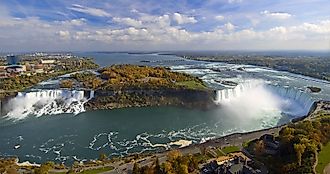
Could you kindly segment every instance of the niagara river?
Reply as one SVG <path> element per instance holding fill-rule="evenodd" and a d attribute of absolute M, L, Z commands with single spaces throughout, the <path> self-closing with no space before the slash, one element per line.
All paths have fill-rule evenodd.
<path fill-rule="evenodd" d="M 0 140 L 7 143 L 0 143 L 0 156 L 18 156 L 21 161 L 27 161 L 39 163 L 51 160 L 56 162 L 71 163 L 75 161 L 85 161 L 98 158 L 99 154 L 105 153 L 111 157 L 118 156 L 124 156 L 135 153 L 152 152 L 165 150 L 175 147 L 182 147 L 194 143 L 200 143 L 210 139 L 238 132 L 246 132 L 273 127 L 287 123 L 293 119 L 307 115 L 315 100 L 330 100 L 330 86 L 329 82 L 287 72 L 279 71 L 261 67 L 248 65 L 237 65 L 222 63 L 213 63 L 189 60 L 171 55 L 147 54 L 109 53 L 76 53 L 77 55 L 93 57 L 98 64 L 102 66 L 125 63 L 130 64 L 169 67 L 172 71 L 188 73 L 202 79 L 205 84 L 214 91 L 214 102 L 218 107 L 206 110 L 159 106 L 155 107 L 127 108 L 108 110 L 86 111 L 83 104 L 95 96 L 93 91 L 66 90 L 52 89 L 54 84 L 58 84 L 58 78 L 43 82 L 28 90 L 19 93 L 13 98 L 9 100 L 6 108 L 8 112 L 0 118 Z M 319 86 L 322 90 L 318 93 L 313 93 L 308 90 L 307 86 Z"/>

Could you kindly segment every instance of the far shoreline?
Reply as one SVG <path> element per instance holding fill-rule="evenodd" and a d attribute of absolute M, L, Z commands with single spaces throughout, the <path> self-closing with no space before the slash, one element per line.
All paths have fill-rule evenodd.
<path fill-rule="evenodd" d="M 269 67 L 262 65 L 260 65 L 252 63 L 244 63 L 240 62 L 236 63 L 232 63 L 224 60 L 216 60 L 206 59 L 204 60 L 187 56 L 185 56 L 178 54 L 164 54 L 167 55 L 173 55 L 181 58 L 186 60 L 190 60 L 202 62 L 217 63 L 215 62 L 222 63 L 237 65 L 248 65 L 257 67 L 264 68 L 272 70 L 275 70 L 280 72 L 284 72 L 291 73 L 297 75 L 298 75 L 303 79 L 307 80 L 311 80 L 315 82 L 322 81 L 323 83 L 330 84 L 330 80 L 324 79 L 326 78 L 321 78 L 315 75 L 315 76 L 310 75 L 299 72 L 292 71 Z M 305 77 L 309 77 L 311 79 L 306 79 Z"/>

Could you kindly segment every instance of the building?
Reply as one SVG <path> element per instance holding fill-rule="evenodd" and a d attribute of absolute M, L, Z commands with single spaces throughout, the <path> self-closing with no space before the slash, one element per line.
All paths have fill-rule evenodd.
<path fill-rule="evenodd" d="M 280 145 L 278 141 L 276 141 L 274 136 L 269 134 L 264 134 L 266 135 L 263 135 L 260 139 L 264 142 L 265 146 L 264 152 L 267 154 L 271 155 L 275 155 L 278 152 L 279 146 Z"/>
<path fill-rule="evenodd" d="M 12 55 L 8 55 L 7 58 L 7 64 L 10 65 L 15 65 L 19 64 L 20 60 L 20 58 L 16 56 Z"/>
<path fill-rule="evenodd" d="M 39 64 L 34 66 L 34 71 L 37 73 L 44 73 L 44 69 L 42 68 L 44 68 L 42 64 Z"/>
<path fill-rule="evenodd" d="M 53 64 L 57 61 L 52 59 L 47 59 L 45 60 L 41 59 L 40 63 L 43 64 Z"/>
<path fill-rule="evenodd" d="M 20 74 L 26 70 L 25 66 L 19 65 L 11 65 L 9 66 L 8 66 L 5 68 L 7 73 L 12 74 Z"/>
<path fill-rule="evenodd" d="M 239 156 L 235 156 L 220 162 L 221 161 L 215 161 L 217 160 L 212 161 L 204 166 L 203 167 L 201 171 L 202 174 L 259 174 L 266 173 L 268 172 L 263 172 L 260 170 L 254 168 L 250 166 L 255 166 L 253 161 L 245 156 L 241 155 Z"/>

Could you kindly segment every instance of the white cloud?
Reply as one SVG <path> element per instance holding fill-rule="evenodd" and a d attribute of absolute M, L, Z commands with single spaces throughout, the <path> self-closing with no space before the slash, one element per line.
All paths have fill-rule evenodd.
<path fill-rule="evenodd" d="M 58 33 L 60 37 L 61 38 L 66 40 L 70 38 L 70 32 L 68 31 L 63 31 L 61 29 Z"/>
<path fill-rule="evenodd" d="M 291 17 L 292 17 L 292 15 L 288 13 L 284 12 L 272 12 L 265 10 L 266 11 L 262 11 L 261 14 L 267 17 L 270 17 L 276 19 L 280 19 L 282 20 L 287 19 Z"/>
<path fill-rule="evenodd" d="M 71 8 L 70 6 L 68 9 L 78 12 L 84 13 L 87 14 L 94 16 L 103 17 L 110 17 L 111 15 L 111 14 L 101 9 L 97 8 L 86 7 L 78 4 L 73 4 Z"/>
<path fill-rule="evenodd" d="M 243 0 L 228 0 L 228 3 L 239 3 L 243 2 Z"/>
<path fill-rule="evenodd" d="M 226 18 L 222 15 L 218 15 L 214 17 L 216 18 L 215 19 L 219 21 L 222 21 Z"/>
<path fill-rule="evenodd" d="M 197 21 L 194 17 L 190 17 L 179 13 L 174 13 L 173 16 L 173 20 L 180 25 L 181 24 L 193 23 L 197 23 Z"/>
<path fill-rule="evenodd" d="M 226 30 L 231 31 L 235 30 L 236 26 L 229 22 L 225 24 L 224 27 Z"/>
<path fill-rule="evenodd" d="M 73 19 L 69 22 L 73 25 L 78 26 L 84 25 L 86 21 L 86 19 L 82 18 L 78 19 Z"/>
<path fill-rule="evenodd" d="M 299 31 L 306 32 L 306 31 L 314 33 L 325 34 L 330 34 L 330 20 L 323 20 L 325 21 L 321 21 L 319 24 L 307 23 L 303 23 L 302 25 L 295 27 L 291 27 L 291 30 L 295 31 Z"/>
<path fill-rule="evenodd" d="M 60 23 L 65 25 L 80 26 L 85 25 L 86 23 L 86 19 L 82 18 L 78 18 L 80 19 L 74 19 L 63 21 L 57 21 Z"/>
<path fill-rule="evenodd" d="M 128 26 L 141 27 L 142 25 L 142 21 L 137 20 L 130 18 L 122 18 L 117 17 L 113 18 L 113 21 L 118 23 L 128 25 Z"/>
<path fill-rule="evenodd" d="M 144 26 L 146 26 L 154 28 L 164 28 L 170 26 L 171 22 L 170 16 L 168 15 L 156 16 L 144 14 L 140 17 L 139 16 L 139 20 L 143 22 Z"/>
<path fill-rule="evenodd" d="M 130 18 L 120 18 L 114 19 L 119 23 L 128 25 L 118 29 L 111 26 L 95 26 L 85 22 L 85 19 L 73 19 L 65 21 L 44 21 L 35 17 L 20 19 L 9 17 L 1 16 L 0 25 L 0 37 L 2 41 L 0 47 L 4 50 L 16 50 L 20 48 L 25 49 L 21 51 L 32 50 L 101 50 L 116 49 L 120 50 L 129 49 L 142 49 L 146 50 L 156 49 L 160 50 L 173 49 L 273 49 L 329 49 L 330 29 L 330 20 L 326 20 L 313 23 L 300 23 L 299 25 L 285 26 L 279 26 L 267 29 L 261 30 L 250 28 L 242 28 L 242 26 L 236 26 L 229 22 L 221 26 L 209 31 L 190 31 L 186 28 L 178 26 L 174 23 L 171 23 L 171 16 L 167 15 L 156 16 L 145 14 L 139 14 L 136 19 Z M 75 27 L 80 24 L 84 27 Z"/>

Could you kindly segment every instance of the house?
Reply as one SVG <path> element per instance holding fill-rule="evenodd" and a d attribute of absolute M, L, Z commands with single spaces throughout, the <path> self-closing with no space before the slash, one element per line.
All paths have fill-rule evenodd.
<path fill-rule="evenodd" d="M 42 68 L 44 68 L 42 64 L 39 64 L 34 66 L 34 71 L 37 73 L 44 73 L 44 69 Z"/>
<path fill-rule="evenodd" d="M 217 162 L 216 160 L 212 161 L 204 166 L 201 171 L 202 174 L 259 174 L 263 173 L 258 169 L 255 169 L 252 167 L 251 166 L 254 162 L 250 159 L 246 157 L 240 156 L 235 156 L 231 158 L 221 162 Z"/>
<path fill-rule="evenodd" d="M 269 134 L 266 134 L 264 135 L 259 139 L 263 140 L 263 141 L 265 145 L 265 153 L 268 154 L 273 155 L 277 153 L 279 146 L 280 145 L 278 141 L 276 141 L 274 136 Z"/>

